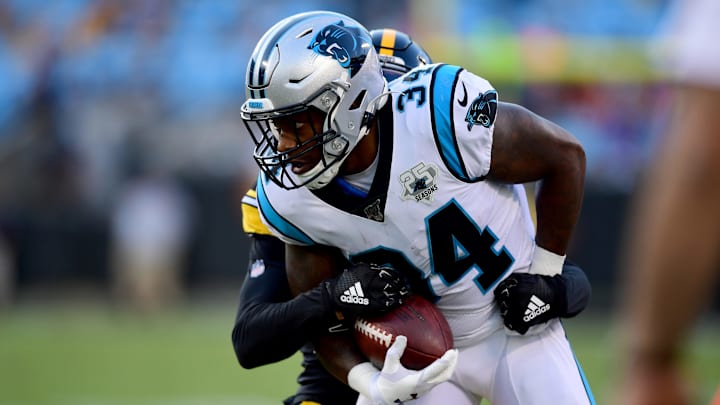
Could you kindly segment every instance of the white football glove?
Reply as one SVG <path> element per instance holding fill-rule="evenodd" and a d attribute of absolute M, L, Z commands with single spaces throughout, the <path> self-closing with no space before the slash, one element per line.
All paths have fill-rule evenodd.
<path fill-rule="evenodd" d="M 458 352 L 455 348 L 448 350 L 444 355 L 422 370 L 409 370 L 400 364 L 400 359 L 407 345 L 407 340 L 405 336 L 398 336 L 386 354 L 383 369 L 379 370 L 369 362 L 358 364 L 351 369 L 348 375 L 348 383 L 354 389 L 377 405 L 395 405 L 418 398 L 437 385 L 448 380 L 453 374 L 457 361 Z"/>

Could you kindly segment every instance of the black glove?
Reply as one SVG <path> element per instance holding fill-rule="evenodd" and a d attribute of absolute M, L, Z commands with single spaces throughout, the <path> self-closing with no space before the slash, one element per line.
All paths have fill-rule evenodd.
<path fill-rule="evenodd" d="M 354 316 L 362 313 L 366 315 L 383 312 L 402 304 L 404 298 L 410 294 L 408 283 L 403 274 L 389 266 L 379 266 L 374 264 L 358 263 L 345 270 L 340 274 L 323 282 L 329 303 L 337 310 L 348 316 Z"/>
<path fill-rule="evenodd" d="M 501 282 L 494 290 L 495 299 L 499 307 L 506 327 L 523 335 L 527 332 L 530 327 L 546 322 L 565 313 L 567 307 L 565 287 L 560 276 L 549 276 L 536 274 L 514 273 Z"/>

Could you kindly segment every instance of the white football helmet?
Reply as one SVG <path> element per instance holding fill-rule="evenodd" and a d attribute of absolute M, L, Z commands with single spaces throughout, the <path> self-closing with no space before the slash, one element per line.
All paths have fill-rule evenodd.
<path fill-rule="evenodd" d="M 358 22 L 342 14 L 324 11 L 317 11 L 298 14 L 282 20 L 265 33 L 258 43 L 248 64 L 246 82 L 246 100 L 241 109 L 241 116 L 256 145 L 254 157 L 262 171 L 277 184 L 286 189 L 292 189 L 304 186 L 313 189 L 324 187 L 336 176 L 343 161 L 368 131 L 375 112 L 381 105 L 387 88 L 369 32 Z M 279 134 L 271 120 L 309 110 L 314 107 L 326 115 L 323 124 L 312 139 L 282 153 L 277 149 Z M 316 148 L 322 148 L 322 157 L 315 167 L 300 175 L 292 172 L 291 160 Z"/>

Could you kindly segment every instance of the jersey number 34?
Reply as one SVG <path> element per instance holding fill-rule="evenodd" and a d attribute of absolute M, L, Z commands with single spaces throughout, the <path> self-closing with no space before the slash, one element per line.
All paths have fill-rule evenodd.
<path fill-rule="evenodd" d="M 428 248 L 431 265 L 431 272 L 438 275 L 446 285 L 450 286 L 458 282 L 469 272 L 475 270 L 478 274 L 472 279 L 484 295 L 493 287 L 512 266 L 514 259 L 505 247 L 495 249 L 498 238 L 489 227 L 481 229 L 473 219 L 468 215 L 454 199 L 430 215 L 425 219 L 428 238 Z M 380 246 L 350 257 L 353 262 L 371 262 L 381 264 L 390 264 L 410 278 L 413 288 L 417 288 L 418 277 L 424 280 L 430 275 L 413 265 L 401 251 Z"/>

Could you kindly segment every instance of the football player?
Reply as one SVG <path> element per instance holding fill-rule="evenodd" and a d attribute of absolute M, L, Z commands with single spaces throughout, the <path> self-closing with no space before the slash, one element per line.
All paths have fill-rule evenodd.
<path fill-rule="evenodd" d="M 307 318 L 293 312 L 298 311 L 306 315 L 311 306 L 286 304 L 274 305 L 291 299 L 286 280 L 284 264 L 284 244 L 272 235 L 265 225 L 260 221 L 255 190 L 251 188 L 244 198 L 242 207 L 244 231 L 251 236 L 250 263 L 242 290 L 240 303 L 233 332 L 233 343 L 240 363 L 245 367 L 250 368 L 267 364 L 287 358 L 299 348 L 303 354 L 303 371 L 298 378 L 299 389 L 296 395 L 288 400 L 288 404 L 311 401 L 323 404 L 346 403 L 357 396 L 356 392 L 329 375 L 321 365 L 310 344 L 303 345 L 302 334 L 293 333 L 299 322 L 306 322 Z M 525 334 L 531 326 L 541 324 L 554 317 L 570 317 L 584 310 L 589 298 L 590 285 L 583 272 L 576 266 L 566 263 L 561 275 L 554 276 L 518 274 L 503 281 L 502 293 L 497 296 L 506 325 L 510 330 Z M 429 55 L 405 33 L 390 29 L 371 30 L 371 36 L 387 81 L 394 80 L 414 67 L 431 63 Z M 551 305 L 549 310 L 533 318 L 528 318 L 524 314 L 533 295 Z M 275 327 L 275 323 L 289 326 L 288 331 Z M 274 345 L 267 345 L 272 340 Z"/>
<path fill-rule="evenodd" d="M 284 243 L 273 236 L 259 218 L 255 189 L 250 189 L 242 200 L 243 228 L 250 237 L 250 265 L 241 289 L 239 306 L 232 334 L 233 345 L 239 362 L 244 368 L 252 368 L 276 362 L 287 358 L 299 350 L 303 353 L 303 370 L 297 380 L 299 386 L 297 392 L 285 401 L 285 405 L 318 404 L 326 405 L 355 403 L 358 393 L 329 374 L 319 361 L 309 341 L 319 330 L 346 331 L 348 327 L 336 317 L 335 311 L 329 311 L 324 298 L 330 296 L 325 292 L 333 290 L 319 287 L 307 293 L 293 298 L 290 292 L 285 272 L 284 259 Z M 414 67 L 430 63 L 430 58 L 424 50 L 405 33 L 389 29 L 373 30 L 373 43 L 382 55 L 383 72 L 389 81 Z M 398 304 L 406 292 L 399 282 L 400 276 L 394 275 L 388 285 L 392 287 L 390 299 L 373 300 L 382 308 Z M 366 276 L 373 276 L 375 269 L 368 273 L 369 267 L 354 268 L 355 273 L 366 272 Z M 333 309 L 346 310 L 338 299 Z M 391 274 L 394 269 L 385 269 Z M 366 284 L 365 290 L 372 291 Z"/>
<path fill-rule="evenodd" d="M 478 403 L 483 398 L 502 404 L 595 403 L 558 321 L 553 319 L 533 333 L 515 336 L 506 334 L 494 291 L 511 274 L 527 273 L 554 276 L 561 273 L 565 260 L 565 252 L 580 209 L 585 169 L 584 150 L 570 133 L 518 105 L 498 102 L 497 93 L 486 80 L 455 66 L 440 64 L 417 67 L 388 85 L 381 75 L 379 60 L 368 32 L 352 18 L 328 11 L 297 14 L 276 24 L 261 38 L 247 67 L 247 99 L 240 112 L 256 144 L 254 156 L 262 171 L 257 183 L 257 199 L 264 222 L 285 242 L 287 273 L 291 294 L 301 294 L 339 273 L 338 254 L 353 263 L 387 263 L 411 277 L 414 290 L 434 299 L 452 326 L 456 347 L 423 370 L 407 370 L 397 361 L 407 342 L 399 337 L 389 351 L 383 370 L 378 370 L 357 351 L 350 334 L 325 334 L 312 340 L 327 370 L 362 394 L 360 401 L 388 404 L 416 399 L 420 403 Z M 542 180 L 536 199 L 538 225 L 535 233 L 522 182 Z M 547 313 L 553 305 L 534 299 L 525 308 L 525 319 L 530 320 Z M 457 389 L 449 396 L 430 389 L 447 381 Z"/>

